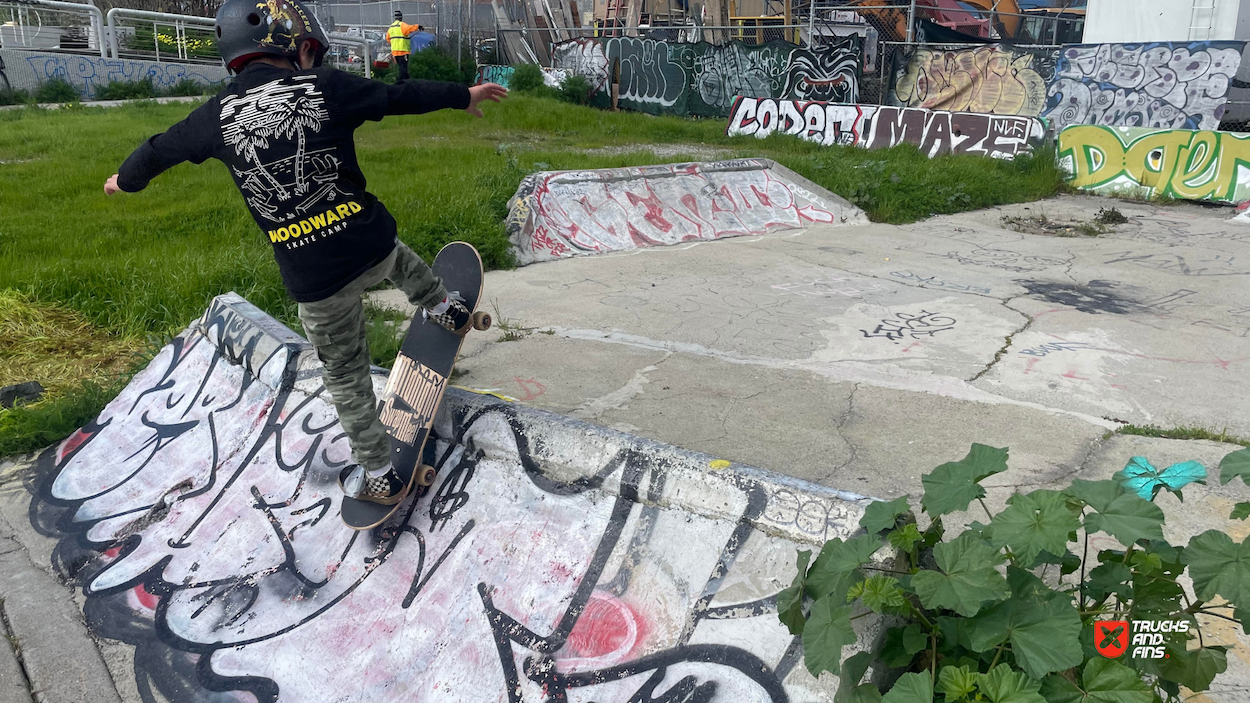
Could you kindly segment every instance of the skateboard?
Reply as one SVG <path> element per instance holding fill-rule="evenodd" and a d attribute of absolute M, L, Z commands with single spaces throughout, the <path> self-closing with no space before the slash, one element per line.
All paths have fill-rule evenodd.
<path fill-rule="evenodd" d="M 432 268 L 448 291 L 457 293 L 470 314 L 469 322 L 457 333 L 423 317 L 420 310 L 414 315 L 391 372 L 381 402 L 380 419 L 390 438 L 392 464 L 406 486 L 404 497 L 391 506 L 342 496 L 341 517 L 346 525 L 357 530 L 367 530 L 382 524 L 398 511 L 409 495 L 415 492 L 419 498 L 425 495 L 435 478 L 435 469 L 423 461 L 423 449 L 463 339 L 470 327 L 479 330 L 489 329 L 492 323 L 490 315 L 476 309 L 481 299 L 483 275 L 480 256 L 472 245 L 462 242 L 452 242 L 444 247 L 435 258 Z"/>

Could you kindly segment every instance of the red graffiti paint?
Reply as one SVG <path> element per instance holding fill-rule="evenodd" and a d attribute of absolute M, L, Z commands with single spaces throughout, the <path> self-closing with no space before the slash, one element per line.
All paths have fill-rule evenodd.
<path fill-rule="evenodd" d="M 80 447 L 84 443 L 91 438 L 92 434 L 80 429 L 67 438 L 62 444 L 58 453 L 58 464 Z"/>
<path fill-rule="evenodd" d="M 607 593 L 597 591 L 592 594 L 560 654 L 566 664 L 575 667 L 580 663 L 589 664 L 592 659 L 595 666 L 609 665 L 624 660 L 643 639 L 641 620 L 627 604 Z"/>

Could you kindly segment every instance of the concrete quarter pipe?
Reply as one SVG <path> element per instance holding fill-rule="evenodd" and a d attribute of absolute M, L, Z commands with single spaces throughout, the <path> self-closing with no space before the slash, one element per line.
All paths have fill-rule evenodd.
<path fill-rule="evenodd" d="M 191 701 L 595 701 L 601 703 L 662 700 L 808 702 L 832 699 L 831 683 L 814 681 L 803 666 L 801 646 L 776 619 L 774 598 L 793 578 L 795 548 L 853 534 L 868 499 L 789 479 L 472 393 L 450 390 L 436 422 L 438 480 L 428 496 L 402 510 L 396 521 L 371 532 L 353 532 L 339 522 L 336 469 L 349 461 L 348 445 L 322 389 L 315 357 L 302 339 L 234 294 L 227 294 L 155 358 L 95 421 L 43 455 L 30 519 L 42 532 L 61 536 L 52 561 L 67 579 L 83 587 L 88 624 L 97 635 L 134 645 L 134 676 L 140 699 Z M 878 625 L 863 617 L 863 642 Z"/>
<path fill-rule="evenodd" d="M 815 224 L 860 224 L 868 221 L 864 212 L 838 196 L 766 158 L 580 171 L 541 172 L 525 177 L 509 204 L 507 228 L 519 265 L 565 257 L 799 229 Z"/>

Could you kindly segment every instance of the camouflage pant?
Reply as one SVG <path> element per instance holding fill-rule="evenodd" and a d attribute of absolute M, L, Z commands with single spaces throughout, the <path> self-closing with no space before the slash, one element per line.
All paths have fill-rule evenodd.
<path fill-rule="evenodd" d="M 411 303 L 422 308 L 433 306 L 447 297 L 446 289 L 424 261 L 403 243 L 398 241 L 393 252 L 381 263 L 367 271 L 337 293 L 320 301 L 299 304 L 298 311 L 306 334 L 322 363 L 322 378 L 335 406 L 351 447 L 353 461 L 369 469 L 379 469 L 389 462 L 389 439 L 378 417 L 377 402 L 370 377 L 371 361 L 366 338 L 366 323 L 362 300 L 365 291 L 385 279 L 404 292 Z"/>

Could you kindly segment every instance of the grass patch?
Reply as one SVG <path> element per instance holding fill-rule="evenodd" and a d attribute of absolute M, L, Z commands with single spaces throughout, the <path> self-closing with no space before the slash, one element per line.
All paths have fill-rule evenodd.
<path fill-rule="evenodd" d="M 409 317 L 403 312 L 367 301 L 365 306 L 367 338 L 372 364 L 391 369 L 407 332 L 400 328 Z"/>
<path fill-rule="evenodd" d="M 1140 426 L 1131 424 L 1120 428 L 1116 433 L 1119 434 L 1185 440 L 1207 440 L 1240 445 L 1246 447 L 1250 447 L 1250 439 L 1227 434 L 1226 430 L 1217 433 L 1201 428 L 1186 427 L 1166 429 L 1153 426 Z"/>

